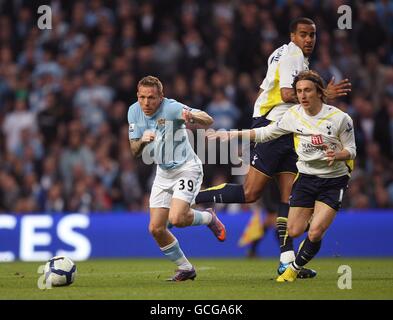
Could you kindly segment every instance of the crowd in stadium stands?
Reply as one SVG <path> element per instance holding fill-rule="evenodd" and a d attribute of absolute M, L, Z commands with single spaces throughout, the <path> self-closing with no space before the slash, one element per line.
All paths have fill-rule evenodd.
<path fill-rule="evenodd" d="M 166 96 L 206 111 L 214 117 L 216 128 L 245 128 L 250 126 L 254 101 L 267 68 L 266 61 L 273 49 L 289 41 L 288 22 L 300 15 L 315 20 L 318 30 L 316 49 L 311 59 L 311 68 L 320 73 L 325 80 L 349 78 L 352 84 L 352 94 L 334 103 L 353 118 L 358 150 L 356 165 L 343 208 L 393 208 L 393 3 L 388 0 L 369 1 L 263 0 L 248 1 L 224 0 L 167 0 L 145 1 L 127 0 L 51 1 L 52 30 L 40 30 L 37 26 L 37 6 L 41 1 L 0 1 L 0 212 L 92 212 L 146 210 L 153 174 L 151 167 L 131 157 L 128 136 L 127 109 L 136 99 L 136 83 L 145 75 L 157 75 L 164 84 Z M 231 179 L 229 169 L 208 164 L 205 168 L 205 186 Z M 339 30 L 337 7 L 343 4 L 351 5 L 352 12 L 352 29 Z"/>

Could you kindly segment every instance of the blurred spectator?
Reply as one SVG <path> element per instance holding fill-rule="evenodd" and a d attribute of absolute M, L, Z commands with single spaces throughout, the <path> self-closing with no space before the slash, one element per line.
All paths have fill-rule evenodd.
<path fill-rule="evenodd" d="M 178 70 L 178 66 L 182 51 L 180 44 L 176 40 L 174 31 L 171 27 L 167 27 L 167 29 L 161 30 L 158 36 L 158 41 L 154 44 L 153 49 L 153 58 L 156 64 L 159 77 L 167 81 L 176 74 Z"/>
<path fill-rule="evenodd" d="M 70 198 L 68 202 L 68 212 L 76 212 L 87 213 L 92 212 L 93 206 L 92 208 L 93 197 L 88 188 L 86 181 L 80 179 L 73 184 L 72 192 Z"/>
<path fill-rule="evenodd" d="M 0 171 L 0 175 L 1 203 L 1 208 L 3 212 L 11 212 L 15 211 L 15 205 L 17 201 L 21 195 L 20 192 L 20 188 L 14 176 L 4 171 Z"/>
<path fill-rule="evenodd" d="M 125 208 L 128 210 L 138 210 L 138 205 L 142 200 L 143 190 L 140 184 L 137 172 L 136 167 L 131 156 L 127 153 L 122 156 L 120 160 L 121 173 L 118 177 L 117 183 L 121 191 L 121 195 L 125 204 Z"/>
<path fill-rule="evenodd" d="M 65 211 L 65 205 L 64 196 L 62 190 L 62 184 L 60 183 L 55 183 L 49 190 L 45 200 L 42 208 L 43 212 L 48 213 L 61 213 Z"/>
<path fill-rule="evenodd" d="M 376 13 L 378 17 L 379 23 L 384 27 L 387 32 L 391 37 L 393 34 L 393 2 L 388 0 L 377 0 L 375 6 Z"/>
<path fill-rule="evenodd" d="M 369 53 L 365 55 L 365 67 L 359 70 L 359 78 L 360 82 L 359 84 L 359 88 L 365 96 L 370 97 L 374 105 L 379 109 L 380 105 L 380 97 L 384 94 L 385 76 L 385 69 L 379 61 L 379 59 L 377 55 L 373 53 Z"/>
<path fill-rule="evenodd" d="M 64 148 L 60 157 L 60 170 L 61 176 L 64 182 L 66 194 L 71 194 L 74 180 L 78 175 L 74 176 L 73 173 L 78 166 L 82 172 L 88 175 L 93 174 L 95 158 L 92 152 L 89 148 L 82 144 L 82 137 L 80 132 L 71 132 L 69 137 L 69 141 L 68 145 Z M 81 186 L 78 187 L 82 188 Z"/>
<path fill-rule="evenodd" d="M 240 17 L 236 29 L 234 43 L 236 43 L 235 50 L 236 54 L 237 68 L 237 72 L 253 72 L 257 62 L 255 54 L 258 50 L 260 38 L 260 26 L 257 18 L 258 8 L 255 3 L 249 2 L 241 2 L 239 5 L 239 11 Z"/>
<path fill-rule="evenodd" d="M 138 45 L 143 46 L 149 45 L 153 45 L 156 41 L 159 28 L 159 22 L 153 6 L 151 2 L 145 1 L 139 7 L 139 13 L 136 20 L 137 38 Z"/>
<path fill-rule="evenodd" d="M 112 101 L 114 94 L 113 89 L 106 85 L 100 84 L 99 77 L 94 70 L 88 69 L 84 75 L 85 85 L 76 92 L 74 102 L 74 106 L 79 109 L 82 121 L 85 127 L 95 133 L 97 127 L 105 121 L 106 116 L 105 111 Z"/>
<path fill-rule="evenodd" d="M 47 194 L 51 192 L 49 191 L 60 181 L 60 177 L 59 173 L 57 169 L 57 160 L 54 156 L 48 155 L 50 156 L 46 157 L 43 163 L 41 177 L 39 181 L 41 190 L 41 202 L 46 202 L 46 198 L 50 196 Z M 46 207 L 45 203 L 43 206 Z"/>
<path fill-rule="evenodd" d="M 318 72 L 325 81 L 327 83 L 333 78 L 334 78 L 336 83 L 342 80 L 343 78 L 341 71 L 334 65 L 331 59 L 330 54 L 326 51 L 320 54 L 319 59 L 319 60 L 316 64 L 314 69 Z"/>
<path fill-rule="evenodd" d="M 58 127 L 60 123 L 60 117 L 62 116 L 61 111 L 54 93 L 51 93 L 46 96 L 45 106 L 43 110 L 38 113 L 37 118 L 37 123 L 43 138 L 45 147 L 48 148 L 57 137 L 57 133 Z"/>
<path fill-rule="evenodd" d="M 384 96 L 382 106 L 376 114 L 375 118 L 374 135 L 375 140 L 379 145 L 381 152 L 385 155 L 387 159 L 393 159 L 393 100 L 393 96 L 387 95 Z"/>
<path fill-rule="evenodd" d="M 229 101 L 224 92 L 224 90 L 220 89 L 216 89 L 213 93 L 213 98 L 211 102 L 207 105 L 206 112 L 214 119 L 214 123 L 211 128 L 218 129 L 224 129 L 228 130 L 236 127 L 236 121 L 240 118 L 240 113 L 236 106 Z"/>
<path fill-rule="evenodd" d="M 359 19 L 357 25 L 357 42 L 360 52 L 363 57 L 368 53 L 376 53 L 380 58 L 384 58 L 386 55 L 386 49 L 384 45 L 387 39 L 387 35 L 386 32 L 380 23 L 377 17 L 375 3 L 369 2 L 363 7 L 365 8 L 359 11 Z"/>
<path fill-rule="evenodd" d="M 36 128 L 36 120 L 34 114 L 29 110 L 25 99 L 17 99 L 14 104 L 14 110 L 6 115 L 4 120 L 3 127 L 3 131 L 6 137 L 6 144 L 8 152 L 14 152 L 20 143 L 21 141 L 21 133 L 23 129 L 28 129 L 32 132 L 35 132 Z"/>
<path fill-rule="evenodd" d="M 101 212 L 110 211 L 112 208 L 112 201 L 110 195 L 110 194 L 107 190 L 104 185 L 97 180 L 94 185 L 93 187 L 92 194 L 93 200 L 91 210 L 94 212 Z"/>

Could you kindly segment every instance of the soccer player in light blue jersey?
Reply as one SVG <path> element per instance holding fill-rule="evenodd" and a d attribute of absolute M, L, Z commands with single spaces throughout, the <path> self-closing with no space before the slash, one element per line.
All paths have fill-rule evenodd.
<path fill-rule="evenodd" d="M 186 128 L 186 124 L 190 123 L 197 126 L 208 127 L 213 123 L 213 119 L 205 112 L 190 108 L 175 100 L 164 97 L 162 84 L 158 78 L 148 75 L 139 81 L 137 95 L 138 101 L 129 107 L 128 115 L 130 148 L 134 156 L 142 156 L 143 161 L 150 163 L 154 162 L 158 165 L 155 179 L 152 188 L 149 202 L 150 212 L 150 219 L 149 230 L 165 256 L 175 263 L 178 268 L 174 276 L 167 280 L 176 281 L 194 280 L 196 273 L 195 269 L 185 256 L 176 238 L 167 228 L 168 222 L 177 227 L 207 225 L 212 231 L 219 241 L 224 241 L 226 237 L 225 227 L 217 217 L 213 209 L 203 211 L 191 208 L 200 189 L 203 178 L 202 164 L 192 148 L 188 139 Z"/>

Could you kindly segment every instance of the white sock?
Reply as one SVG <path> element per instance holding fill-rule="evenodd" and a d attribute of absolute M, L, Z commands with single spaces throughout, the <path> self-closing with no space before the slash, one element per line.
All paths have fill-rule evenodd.
<path fill-rule="evenodd" d="M 181 249 L 177 240 L 176 238 L 173 242 L 166 246 L 160 248 L 161 250 L 164 254 L 166 256 L 173 262 L 177 265 L 179 269 L 184 270 L 190 270 L 193 268 L 191 264 L 187 259 Z"/>
<path fill-rule="evenodd" d="M 299 272 L 302 268 L 302 267 L 297 265 L 294 260 L 290 265 L 289 267 L 296 272 Z"/>
<path fill-rule="evenodd" d="M 211 213 L 207 211 L 203 211 L 194 209 L 191 209 L 194 215 L 194 219 L 191 225 L 194 226 L 202 225 L 206 225 L 210 223 L 212 219 L 212 217 Z"/>
<path fill-rule="evenodd" d="M 192 265 L 187 259 L 185 256 L 184 256 L 179 259 L 175 261 L 175 263 L 178 267 L 178 269 L 185 270 L 192 270 L 193 266 Z"/>
<path fill-rule="evenodd" d="M 280 262 L 283 263 L 289 263 L 294 261 L 295 259 L 295 255 L 293 250 L 289 250 L 291 251 L 288 251 L 281 253 L 280 258 Z"/>

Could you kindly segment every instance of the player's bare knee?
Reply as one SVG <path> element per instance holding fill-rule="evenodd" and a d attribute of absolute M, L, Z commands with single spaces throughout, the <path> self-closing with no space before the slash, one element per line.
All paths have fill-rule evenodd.
<path fill-rule="evenodd" d="M 185 217 L 182 215 L 178 215 L 174 214 L 176 215 L 169 215 L 169 220 L 172 225 L 176 227 L 184 227 L 185 225 Z"/>
<path fill-rule="evenodd" d="M 323 228 L 319 227 L 312 227 L 314 228 L 310 228 L 310 230 L 308 232 L 308 237 L 311 242 L 316 242 L 321 240 L 323 236 L 324 231 Z"/>
<path fill-rule="evenodd" d="M 300 236 L 304 231 L 302 229 L 295 225 L 288 225 L 287 227 L 288 235 L 292 238 L 296 238 Z"/>
<path fill-rule="evenodd" d="M 258 191 L 257 193 L 254 186 L 254 188 L 250 187 L 244 187 L 244 191 L 245 199 L 246 203 L 252 203 L 257 201 L 260 196 L 260 194 Z"/>
<path fill-rule="evenodd" d="M 154 238 L 159 237 L 164 234 L 166 230 L 166 226 L 163 226 L 150 224 L 149 227 L 149 231 L 150 233 Z"/>

